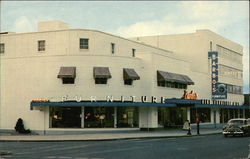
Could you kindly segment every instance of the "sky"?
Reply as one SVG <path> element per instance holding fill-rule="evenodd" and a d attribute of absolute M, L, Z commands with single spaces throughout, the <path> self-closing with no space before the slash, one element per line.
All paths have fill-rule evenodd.
<path fill-rule="evenodd" d="M 208 29 L 221 35 L 231 40 L 240 44 L 244 47 L 243 65 L 244 93 L 250 93 L 249 88 L 249 1 L 133 1 L 91 1 L 7 1 L 0 1 L 1 6 L 1 31 L 26 32 L 37 30 L 37 21 L 60 20 L 69 23 L 71 28 L 95 29 L 124 37 L 129 37 L 155 35 L 186 33 L 192 33 L 199 29 Z"/>

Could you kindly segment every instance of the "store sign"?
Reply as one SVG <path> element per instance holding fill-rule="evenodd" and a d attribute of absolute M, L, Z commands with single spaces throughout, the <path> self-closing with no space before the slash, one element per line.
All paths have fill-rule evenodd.
<path fill-rule="evenodd" d="M 211 57 L 212 73 L 211 77 L 212 85 L 212 99 L 227 99 L 227 89 L 226 84 L 221 83 L 217 82 L 219 81 L 218 76 L 218 52 L 212 51 L 214 52 L 208 52 L 208 55 L 210 59 Z"/>
<path fill-rule="evenodd" d="M 164 97 L 159 97 L 161 98 L 154 96 L 149 97 L 147 96 L 138 96 L 140 97 L 134 96 L 127 96 L 126 101 L 127 102 L 134 102 L 139 101 L 143 103 L 147 102 L 156 103 L 165 103 L 166 98 Z M 79 102 L 84 101 L 88 101 L 93 102 L 102 101 L 104 100 L 98 100 L 96 96 L 90 96 L 89 98 L 85 99 L 78 95 L 71 97 L 68 95 L 66 95 L 62 97 L 62 101 L 75 101 Z M 109 95 L 105 97 L 106 102 L 125 102 L 125 96 L 121 96 L 117 98 L 113 98 L 115 97 L 111 95 Z"/>
<path fill-rule="evenodd" d="M 201 102 L 201 104 L 212 105 L 225 105 L 234 106 L 238 106 L 241 104 L 239 102 L 227 101 L 220 101 L 216 100 L 202 99 Z"/>

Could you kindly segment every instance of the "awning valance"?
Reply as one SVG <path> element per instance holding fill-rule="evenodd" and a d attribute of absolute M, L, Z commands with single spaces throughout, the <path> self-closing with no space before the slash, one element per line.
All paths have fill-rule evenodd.
<path fill-rule="evenodd" d="M 34 107 L 47 107 L 51 106 L 60 107 L 83 107 L 81 106 L 96 107 L 98 106 L 103 107 L 153 107 L 151 106 L 160 107 L 176 107 L 176 104 L 159 103 L 141 102 L 31 102 L 30 104 L 30 108 L 32 111 Z"/>
<path fill-rule="evenodd" d="M 109 67 L 94 67 L 93 72 L 94 78 L 111 78 L 111 73 L 110 75 Z"/>
<path fill-rule="evenodd" d="M 186 75 L 184 75 L 173 73 L 161 71 L 158 70 L 157 73 L 157 77 L 158 81 L 163 81 L 174 82 L 181 83 L 185 84 L 192 85 L 195 83 Z"/>
<path fill-rule="evenodd" d="M 76 76 L 76 67 L 61 67 L 59 73 L 57 77 L 60 78 L 75 78 Z"/>
<path fill-rule="evenodd" d="M 123 71 L 123 76 L 125 80 L 128 79 L 135 80 L 139 80 L 140 78 L 138 74 L 136 73 L 134 69 L 128 68 L 124 68 Z"/>

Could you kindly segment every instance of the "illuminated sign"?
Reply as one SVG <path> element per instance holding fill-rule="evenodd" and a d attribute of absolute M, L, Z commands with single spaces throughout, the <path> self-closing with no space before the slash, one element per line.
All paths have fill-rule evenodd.
<path fill-rule="evenodd" d="M 217 82 L 219 81 L 218 76 L 218 52 L 212 51 L 214 52 L 208 52 L 208 57 L 211 58 L 211 63 L 212 67 L 210 68 L 213 70 L 211 70 L 212 92 L 212 99 L 227 99 L 227 88 L 226 84 L 221 83 Z"/>

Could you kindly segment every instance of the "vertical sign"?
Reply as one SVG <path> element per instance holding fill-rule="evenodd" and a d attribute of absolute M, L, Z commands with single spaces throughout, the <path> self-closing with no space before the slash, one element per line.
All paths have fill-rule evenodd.
<path fill-rule="evenodd" d="M 218 81 L 218 52 L 212 51 L 210 52 L 208 52 L 209 59 L 210 57 L 211 59 L 212 70 L 211 74 L 213 75 L 211 75 L 212 87 L 212 99 L 227 99 L 227 93 L 226 84 L 220 83 Z"/>

